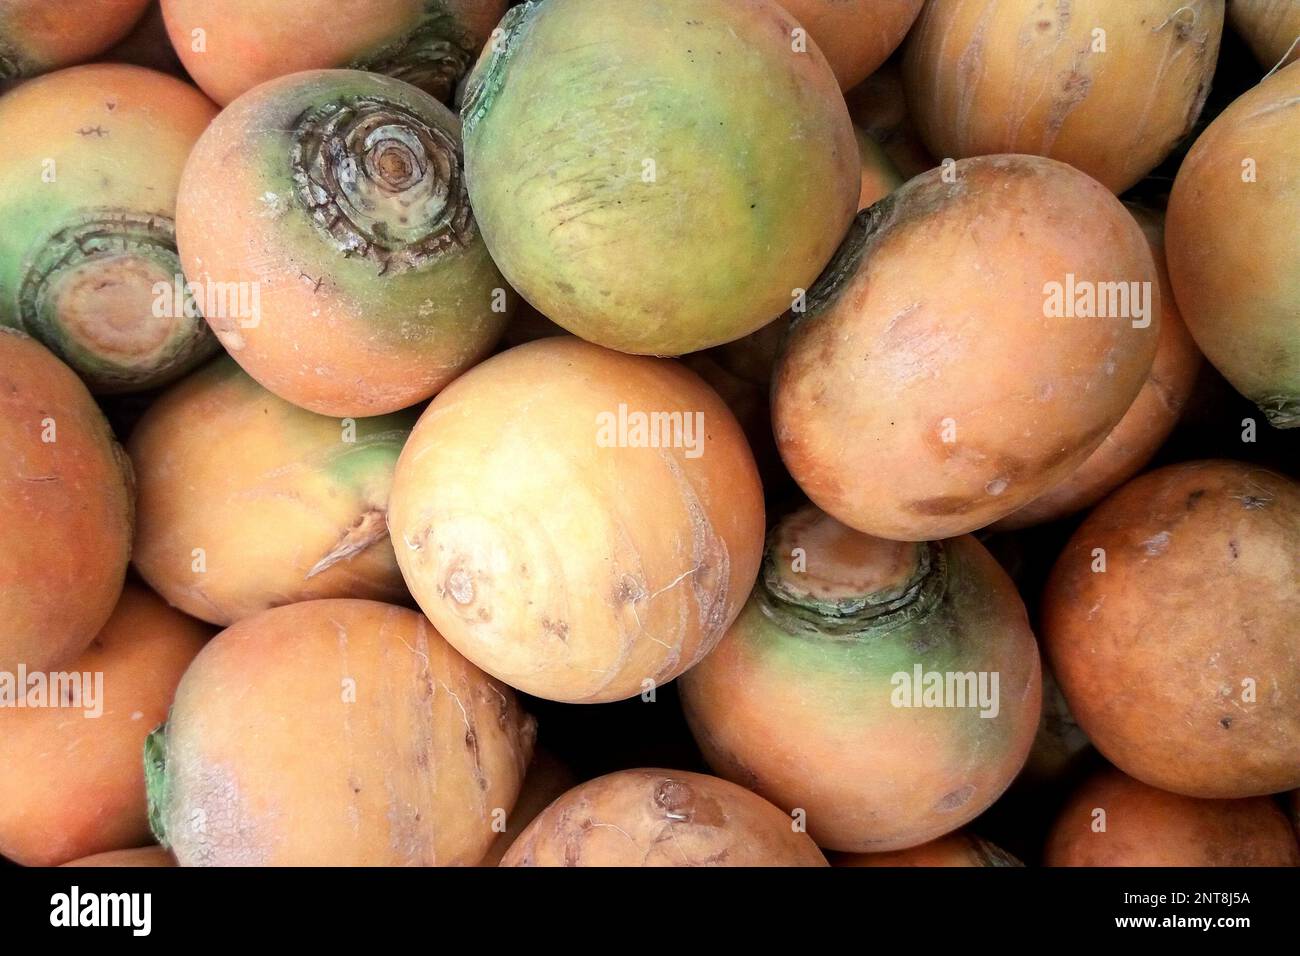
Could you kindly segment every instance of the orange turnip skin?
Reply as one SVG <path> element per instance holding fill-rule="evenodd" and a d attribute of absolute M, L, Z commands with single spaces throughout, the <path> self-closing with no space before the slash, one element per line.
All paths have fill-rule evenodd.
<path fill-rule="evenodd" d="M 78 377 L 37 342 L 21 333 L 0 327 L 0 475 L 0 671 L 14 672 L 21 662 L 30 670 L 41 670 L 67 662 L 81 653 L 108 619 L 122 591 L 132 538 L 133 487 L 129 460 L 114 438 L 103 415 Z"/>
<path fill-rule="evenodd" d="M 929 868 L 944 867 L 1022 867 L 1023 863 L 999 847 L 972 834 L 962 832 L 951 834 L 929 843 L 903 850 L 881 853 L 839 854 L 832 858 L 832 865 L 839 867 L 882 867 L 901 868 L 922 867 Z"/>
<path fill-rule="evenodd" d="M 242 372 L 232 359 L 223 357 L 162 394 L 133 430 L 129 447 L 137 478 L 137 527 L 133 562 L 144 578 L 173 605 L 201 619 L 223 626 L 273 606 L 317 598 L 346 597 L 403 602 L 408 600 L 385 525 L 387 501 L 396 460 L 415 420 L 413 411 L 343 422 L 314 414 L 275 397 Z"/>
<path fill-rule="evenodd" d="M 1300 65 L 1291 64 L 1239 97 L 1200 135 L 1179 169 L 1169 201 L 1166 224 L 1166 245 L 1171 284 L 1186 325 L 1206 357 L 1236 389 L 1260 407 L 1272 424 L 1282 429 L 1300 426 L 1300 272 L 1295 266 L 1300 240 Z"/>
<path fill-rule="evenodd" d="M 82 708 L 0 709 L 0 765 L 10 771 L 0 775 L 0 854 L 25 865 L 50 866 L 102 852 L 137 847 L 149 841 L 141 750 L 149 731 L 165 718 L 180 676 L 214 631 L 173 609 L 147 589 L 128 584 L 111 618 L 83 654 L 59 666 L 60 671 L 102 674 L 102 715 L 90 718 Z"/>
<path fill-rule="evenodd" d="M 1205 101 L 1216 61 L 1224 20 L 1224 0 L 1088 0 L 1051 4 L 1038 0 L 929 0 L 909 37 L 903 65 L 908 102 L 924 139 L 935 156 L 959 158 L 994 153 L 1028 153 L 1053 157 L 1086 172 L 1119 194 L 1155 167 L 1191 129 Z M 1099 49 L 1100 31 L 1104 31 L 1105 51 Z"/>
<path fill-rule="evenodd" d="M 387 518 L 399 564 L 411 593 L 447 640 L 484 670 L 529 694 L 572 703 L 622 700 L 675 678 L 710 651 L 739 611 L 760 566 L 764 518 L 762 488 L 743 432 L 721 398 L 678 362 L 619 354 L 569 337 L 537 340 L 494 357 L 452 384 L 426 409 L 398 461 Z M 621 404 L 631 413 L 681 413 L 705 424 L 697 454 L 688 447 L 650 447 L 629 431 L 626 442 L 601 443 L 601 416 L 616 416 Z"/>
<path fill-rule="evenodd" d="M 715 777 L 677 770 L 641 769 L 612 773 L 578 786 L 555 801 L 529 825 L 500 862 L 505 867 L 695 867 L 699 866 L 826 867 L 827 861 L 808 834 L 796 830 L 794 820 L 754 793 Z"/>
<path fill-rule="evenodd" d="M 464 103 L 466 173 L 477 219 L 502 274 L 540 311 L 575 334 L 603 346 L 637 354 L 681 355 L 741 338 L 781 314 L 827 263 L 850 221 L 859 191 L 861 166 L 848 114 L 833 74 L 814 42 L 802 47 L 792 39 L 797 23 L 772 0 L 547 0 L 514 7 L 501 25 L 501 42 L 488 46 L 467 81 Z"/>
<path fill-rule="evenodd" d="M 792 475 L 812 501 L 844 523 L 866 533 L 895 540 L 933 540 L 980 529 L 1027 504 L 1078 468 L 1114 427 L 1139 393 L 1155 354 L 1160 310 L 1156 269 L 1142 229 L 1101 184 L 1054 160 L 1027 155 L 970 158 L 916 177 L 860 215 L 836 258 L 808 296 L 807 311 L 793 323 L 773 376 L 773 424 L 778 446 Z M 1065 287 L 1069 275 L 1078 283 L 1133 283 L 1149 294 L 1147 318 L 1048 316 L 1049 284 Z"/>
<path fill-rule="evenodd" d="M 808 32 L 827 59 L 843 91 L 850 89 L 874 72 L 900 44 L 922 8 L 923 0 L 779 0 L 782 4 Z"/>
<path fill-rule="evenodd" d="M 141 391 L 176 379 L 219 349 L 192 300 L 158 294 L 181 282 L 174 227 L 177 188 L 187 156 L 217 108 L 189 84 L 157 72 L 123 64 L 91 64 L 33 79 L 0 100 L 0 222 L 0 324 L 21 328 L 36 337 L 79 373 L 95 393 Z"/>
<path fill-rule="evenodd" d="M 1110 767 L 1088 779 L 1069 801 L 1049 834 L 1043 864 L 1058 867 L 1191 867 L 1300 866 L 1300 848 L 1285 816 L 1271 798 L 1259 797 L 1235 800 L 1199 799 L 1173 794 L 1148 786 Z"/>
<path fill-rule="evenodd" d="M 170 853 L 162 847 L 150 846 L 139 848 L 106 852 L 71 861 L 62 865 L 66 867 L 173 867 L 177 865 Z"/>
<path fill-rule="evenodd" d="M 177 238 L 187 277 L 196 283 L 230 283 L 259 291 L 260 316 L 207 317 L 222 344 L 259 383 L 286 400 L 321 414 L 355 417 L 384 414 L 421 402 L 490 352 L 512 313 L 516 299 L 489 257 L 470 210 L 461 171 L 460 121 L 434 98 L 399 80 L 353 70 L 303 72 L 264 83 L 229 106 L 202 137 L 185 169 L 178 200 Z"/>
<path fill-rule="evenodd" d="M 684 712 L 703 753 L 717 774 L 746 786 L 786 810 L 806 810 L 808 830 L 821 847 L 849 852 L 878 852 L 917 846 L 964 825 L 993 803 L 1020 770 L 1031 745 L 1039 718 L 1040 682 L 1037 648 L 1015 586 L 983 547 L 971 537 L 918 545 L 888 542 L 855 533 L 810 507 L 783 520 L 771 534 L 762 576 L 747 606 L 720 644 L 680 681 Z M 986 718 L 973 708 L 906 708 L 894 705 L 894 676 L 923 671 L 998 672 L 999 713 Z M 818 563 L 840 553 L 853 574 L 877 588 L 837 604 L 808 594 L 794 596 L 784 576 L 795 547 L 805 550 L 809 577 L 818 573 Z"/>
<path fill-rule="evenodd" d="M 474 865 L 494 841 L 493 818 L 512 809 L 531 754 L 536 725 L 516 705 L 514 695 L 456 654 L 418 612 L 370 601 L 322 599 L 273 609 L 234 624 L 211 641 L 182 678 L 167 724 L 152 735 L 146 753 L 151 825 L 181 865 Z"/>
<path fill-rule="evenodd" d="M 938 165 L 922 141 L 907 108 L 900 69 L 892 59 L 847 93 L 846 100 L 853 122 L 879 144 L 906 181 Z"/>
<path fill-rule="evenodd" d="M 1129 206 L 1149 242 L 1159 278 L 1161 314 L 1155 357 L 1142 389 L 1119 423 L 1075 472 L 1027 505 L 993 525 L 996 531 L 1008 531 L 1052 521 L 1089 507 L 1139 472 L 1169 437 L 1192 394 L 1203 359 L 1180 316 L 1169 283 L 1163 248 L 1163 215 L 1155 211 Z"/>
<path fill-rule="evenodd" d="M 578 780 L 570 769 L 551 754 L 539 748 L 534 754 L 518 798 L 507 819 L 506 829 L 498 834 L 490 849 L 478 865 L 482 867 L 496 867 L 527 826 L 554 801 L 578 784 Z"/>
<path fill-rule="evenodd" d="M 1055 565 L 1043 596 L 1042 621 L 1046 650 L 1076 720 L 1101 753 L 1126 773 L 1150 785 L 1190 796 L 1228 798 L 1277 793 L 1300 785 L 1300 660 L 1296 653 L 1296 621 L 1300 613 L 1300 484 L 1264 469 L 1226 460 L 1172 465 L 1137 478 L 1105 500 L 1077 530 Z M 1104 549 L 1105 572 L 1096 571 L 1096 549 Z"/>
<path fill-rule="evenodd" d="M 346 67 L 388 74 L 418 86 L 445 102 L 449 100 L 456 83 L 470 66 L 508 5 L 508 0 L 366 0 L 360 3 L 316 0 L 164 0 L 162 4 L 168 32 L 188 71 L 209 96 L 223 105 L 263 82 L 297 71 Z M 198 50 L 194 31 L 202 31 L 202 45 Z"/>
<path fill-rule="evenodd" d="M 1267 68 L 1288 65 L 1300 57 L 1300 5 L 1293 0 L 1228 0 L 1227 15 L 1229 24 L 1247 43 L 1261 64 Z"/>
<path fill-rule="evenodd" d="M 127 35 L 151 0 L 0 0 L 0 80 L 32 75 L 91 59 Z"/>

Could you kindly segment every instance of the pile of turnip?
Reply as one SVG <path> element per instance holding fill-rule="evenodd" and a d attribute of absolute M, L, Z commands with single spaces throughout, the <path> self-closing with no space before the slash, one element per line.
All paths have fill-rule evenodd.
<path fill-rule="evenodd" d="M 1300 865 L 1300 4 L 1245 0 L 367 0 L 0 1 L 0 858 L 32 866 L 1139 866 Z"/>

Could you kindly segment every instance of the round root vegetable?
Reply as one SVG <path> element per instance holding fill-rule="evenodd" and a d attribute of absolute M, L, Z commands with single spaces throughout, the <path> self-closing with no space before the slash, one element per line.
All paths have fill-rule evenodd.
<path fill-rule="evenodd" d="M 0 327 L 0 478 L 0 672 L 14 672 L 21 663 L 33 671 L 64 663 L 79 654 L 107 621 L 121 593 L 131 547 L 133 498 L 130 462 L 116 442 L 103 415 L 80 380 L 41 345 L 21 333 Z"/>
<path fill-rule="evenodd" d="M 526 775 L 518 798 L 506 821 L 506 828 L 498 834 L 486 856 L 478 864 L 482 867 L 496 867 L 509 849 L 528 825 L 554 801 L 577 784 L 577 780 L 570 769 L 548 752 L 539 749 L 535 753 Z"/>
<path fill-rule="evenodd" d="M 675 678 L 711 650 L 738 613 L 759 569 L 764 523 L 762 488 L 742 431 L 720 396 L 677 362 L 624 355 L 567 337 L 538 340 L 492 358 L 441 393 L 421 417 L 397 464 L 387 521 L 406 583 L 424 611 L 450 643 L 487 672 L 530 694 L 571 703 L 626 699 Z"/>
<path fill-rule="evenodd" d="M 1170 435 L 1192 394 L 1203 359 L 1180 317 L 1168 279 L 1163 248 L 1163 216 L 1157 212 L 1131 206 L 1130 211 L 1135 215 L 1150 245 L 1159 279 L 1161 314 L 1154 361 L 1138 396 L 1106 438 L 1070 476 L 1033 501 L 995 524 L 996 530 L 1013 530 L 1050 521 L 1088 508 L 1141 470 Z"/>
<path fill-rule="evenodd" d="M 1205 101 L 1216 63 L 1224 19 L 1224 0 L 1077 0 L 1052 4 L 1037 0 L 929 0 L 908 40 L 903 67 L 908 102 L 924 140 L 936 156 L 958 158 L 995 153 L 1025 153 L 1052 157 L 1082 170 L 1119 194 L 1159 164 L 1191 129 Z"/>
<path fill-rule="evenodd" d="M 137 524 L 133 561 L 144 578 L 172 604 L 197 617 L 223 626 L 273 606 L 317 598 L 342 597 L 403 601 L 407 598 L 384 520 L 395 464 L 416 417 L 410 412 L 344 421 L 318 416 L 273 396 L 241 371 L 233 360 L 222 358 L 161 395 L 136 426 L 128 446 L 138 481 Z"/>
<path fill-rule="evenodd" d="M 886 851 L 916 846 L 963 826 L 993 803 L 1020 770 L 1033 739 L 1041 706 L 1037 647 L 1014 584 L 974 538 L 916 544 L 887 541 L 855 532 L 808 506 L 782 520 L 770 535 L 761 579 L 739 618 L 715 650 L 680 680 L 687 720 L 710 766 L 723 777 L 744 785 L 789 811 L 806 811 L 808 831 L 821 847 L 851 852 Z"/>
<path fill-rule="evenodd" d="M 576 787 L 555 801 L 527 827 L 502 860 L 500 866 L 583 867 L 693 867 L 697 866 L 824 867 L 827 861 L 810 837 L 796 828 L 797 822 L 760 797 L 736 785 L 707 775 L 676 770 L 640 769 L 609 774 Z"/>
<path fill-rule="evenodd" d="M 59 672 L 28 673 L 26 685 L 15 688 L 22 705 L 0 707 L 0 765 L 12 771 L 0 775 L 0 854 L 25 865 L 50 866 L 102 852 L 139 846 L 149 841 L 141 750 L 150 730 L 165 718 L 178 681 L 212 630 L 171 608 L 146 589 L 129 584 L 107 624 L 81 656 L 61 664 Z"/>
<path fill-rule="evenodd" d="M 513 694 L 456 654 L 418 612 L 369 601 L 320 599 L 273 609 L 234 624 L 210 642 L 183 677 L 166 725 L 153 733 L 145 750 L 151 825 L 182 865 L 474 865 L 494 840 L 493 820 L 512 809 L 531 754 L 536 725 L 517 706 Z"/>
<path fill-rule="evenodd" d="M 62 865 L 66 867 L 176 867 L 175 860 L 166 849 L 156 846 L 106 852 L 71 861 Z"/>
<path fill-rule="evenodd" d="M 967 159 L 916 177 L 860 214 L 836 258 L 807 297 L 805 314 L 796 316 L 773 377 L 773 423 L 777 442 L 790 473 L 814 502 L 851 528 L 895 540 L 932 540 L 979 529 L 1027 504 L 1078 468 L 1120 420 L 1141 390 L 1155 355 L 1160 309 L 1156 269 L 1141 229 L 1124 207 L 1097 182 L 1054 160 L 1027 155 Z"/>
<path fill-rule="evenodd" d="M 1146 785 L 1112 768 L 1091 776 L 1071 798 L 1050 833 L 1044 853 L 1044 864 L 1059 867 L 1195 867 L 1300 866 L 1300 848 L 1284 814 L 1271 799 L 1261 797 L 1233 800 L 1198 799 L 1169 793 Z"/>
<path fill-rule="evenodd" d="M 1022 867 L 1023 863 L 994 844 L 968 833 L 954 833 L 934 841 L 904 850 L 880 853 L 842 854 L 833 860 L 833 865 L 840 867 L 888 867 L 892 868 L 911 867 Z"/>
<path fill-rule="evenodd" d="M 0 323 L 21 328 L 38 338 L 78 372 L 97 393 L 148 389 L 180 376 L 218 349 L 184 281 L 176 251 L 174 224 L 176 192 L 188 153 L 217 110 L 203 95 L 174 77 L 131 66 L 102 64 L 69 69 L 27 83 L 0 99 L 0 219 Z"/>
<path fill-rule="evenodd" d="M 408 84 L 375 74 L 337 70 L 300 73 L 263 84 L 228 107 L 201 138 L 184 172 L 178 202 L 177 236 L 187 275 L 201 285 L 240 290 L 242 308 L 206 316 L 224 346 L 257 381 L 282 398 L 323 415 L 381 415 L 423 401 L 489 352 L 508 320 L 515 298 L 490 260 L 470 210 L 462 169 L 459 121 L 442 104 Z"/>
<path fill-rule="evenodd" d="M 1228 0 L 1227 14 L 1229 22 L 1235 31 L 1243 37 L 1260 62 L 1266 67 L 1288 65 L 1300 57 L 1300 5 L 1293 0 Z"/>
<path fill-rule="evenodd" d="M 881 146 L 889 159 L 906 180 L 938 165 L 923 143 L 907 108 L 900 69 L 891 61 L 873 73 L 865 81 L 846 93 L 846 100 L 853 122 Z"/>
<path fill-rule="evenodd" d="M 1135 479 L 1104 501 L 1083 523 L 1060 556 L 1043 595 L 1042 620 L 1047 653 L 1076 720 L 1102 754 L 1126 773 L 1152 786 L 1191 796 L 1229 798 L 1274 793 L 1300 786 L 1300 660 L 1295 623 L 1300 616 L 1300 485 L 1272 472 L 1230 461 L 1175 464 Z"/>
<path fill-rule="evenodd" d="M 515 7 L 503 22 L 501 42 L 490 45 L 468 80 L 464 109 L 467 176 L 475 211 L 492 254 L 511 283 L 544 314 L 585 339 L 630 353 L 677 355 L 730 341 L 753 331 L 788 309 L 794 295 L 816 279 L 852 218 L 862 170 L 848 114 L 832 72 L 815 46 L 794 50 L 795 21 L 772 0 L 548 0 Z"/>
<path fill-rule="evenodd" d="M 1282 429 L 1300 426 L 1300 272 L 1295 266 L 1300 240 L 1300 65 L 1292 64 L 1239 97 L 1199 137 L 1179 169 L 1167 210 L 1166 237 L 1169 275 L 1183 318 L 1202 352 L 1235 388 L 1261 408 L 1272 424 Z"/>
<path fill-rule="evenodd" d="M 0 0 L 0 81 L 32 75 L 87 60 L 106 50 L 129 33 L 133 25 L 141 16 L 151 0 Z"/>
<path fill-rule="evenodd" d="M 900 44 L 923 6 L 923 0 L 780 0 L 781 4 L 808 32 L 826 58 L 842 88 L 846 90 L 858 84 L 879 67 Z"/>
<path fill-rule="evenodd" d="M 224 105 L 263 82 L 298 71 L 343 67 L 390 75 L 419 87 L 443 101 L 449 101 L 459 78 L 467 71 L 507 7 L 509 0 L 366 0 L 360 3 L 335 0 L 294 0 L 290 3 L 261 0 L 163 0 L 162 6 L 170 36 L 188 71 L 211 98 Z"/>

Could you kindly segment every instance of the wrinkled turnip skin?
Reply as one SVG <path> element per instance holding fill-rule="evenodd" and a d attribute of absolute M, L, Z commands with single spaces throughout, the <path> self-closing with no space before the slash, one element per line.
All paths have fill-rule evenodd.
<path fill-rule="evenodd" d="M 843 90 L 851 89 L 876 70 L 900 44 L 922 8 L 923 0 L 780 0 L 781 5 L 806 29 L 826 58 Z"/>
<path fill-rule="evenodd" d="M 149 841 L 141 752 L 147 734 L 165 718 L 181 675 L 214 630 L 173 609 L 146 588 L 129 583 L 107 623 L 80 657 L 60 663 L 59 671 L 102 674 L 102 713 L 97 717 L 87 716 L 84 709 L 61 708 L 0 709 L 0 765 L 12 771 L 0 774 L 0 854 L 23 865 L 52 866 L 97 853 L 136 847 Z"/>
<path fill-rule="evenodd" d="M 133 431 L 128 447 L 137 475 L 137 528 L 133 560 L 141 575 L 175 607 L 222 627 L 270 607 L 317 598 L 346 597 L 405 602 L 407 597 L 385 525 L 388 495 L 397 458 L 415 420 L 413 411 L 353 420 L 351 425 L 306 411 L 272 395 L 243 373 L 232 359 L 221 358 L 158 397 Z"/>
<path fill-rule="evenodd" d="M 929 0 L 908 39 L 903 68 L 909 105 L 925 141 L 936 156 L 957 158 L 996 153 L 1029 153 L 1059 159 L 1087 173 L 1119 194 L 1159 164 L 1191 129 L 1203 105 L 1215 67 L 1224 18 L 1224 0 L 1076 0 L 1052 4 L 1037 0 Z M 1105 51 L 1098 51 L 1099 30 L 1104 31 Z"/>
<path fill-rule="evenodd" d="M 1170 279 L 1182 316 L 1202 352 L 1236 389 L 1260 407 L 1275 427 L 1300 427 L 1300 269 L 1295 268 L 1300 241 L 1300 65 L 1292 64 L 1236 99 L 1199 137 L 1179 169 L 1166 213 L 1166 243 Z"/>
<path fill-rule="evenodd" d="M 152 0 L 4 0 L 0 0 L 0 81 L 16 77 L 29 76 L 87 60 L 106 50 L 128 34 Z"/>
<path fill-rule="evenodd" d="M 177 865 L 174 859 L 168 851 L 158 845 L 124 850 L 111 851 L 81 858 L 62 864 L 66 867 L 173 867 Z"/>
<path fill-rule="evenodd" d="M 646 769 L 617 772 L 582 784 L 559 798 L 532 822 L 506 854 L 499 865 L 509 867 L 691 867 L 701 866 L 826 867 L 827 861 L 808 834 L 795 830 L 795 820 L 757 795 L 718 778 L 686 771 Z"/>
<path fill-rule="evenodd" d="M 629 353 L 679 355 L 739 338 L 782 314 L 829 260 L 852 217 L 860 186 L 861 166 L 849 116 L 833 75 L 813 43 L 803 53 L 791 50 L 795 21 L 771 0 L 548 0 L 512 10 L 502 54 L 485 53 L 470 78 L 464 109 L 467 176 L 473 205 L 487 243 L 504 275 L 542 313 L 584 339 Z"/>
<path fill-rule="evenodd" d="M 951 834 L 934 841 L 904 850 L 881 853 L 841 854 L 832 859 L 832 865 L 839 867 L 1018 867 L 1024 865 L 1018 859 L 995 845 L 972 834 L 962 832 Z"/>
<path fill-rule="evenodd" d="M 964 825 L 996 801 L 1022 767 L 1040 718 L 1039 654 L 1023 606 L 1009 578 L 976 540 L 963 536 L 941 544 L 946 569 L 937 580 L 937 602 L 912 619 L 865 622 L 858 631 L 837 634 L 830 623 L 806 624 L 790 617 L 761 580 L 746 607 L 721 643 L 680 681 L 684 710 L 697 742 L 715 773 L 753 790 L 784 809 L 806 809 L 808 831 L 821 847 L 848 852 L 880 852 L 922 845 Z M 911 675 L 917 663 L 926 671 L 999 671 L 999 713 L 985 718 L 974 708 L 907 708 L 894 706 L 892 677 L 901 671 Z M 810 569 L 817 554 L 807 547 Z"/>
<path fill-rule="evenodd" d="M 180 175 L 192 147 L 218 110 L 190 84 L 151 70 L 118 63 L 75 67 L 32 80 L 0 99 L 0 247 L 0 324 L 23 328 L 75 369 L 95 393 L 130 392 L 154 387 L 178 378 L 219 349 L 202 317 L 173 308 L 159 309 L 158 285 L 171 289 L 180 274 L 173 223 Z"/>
<path fill-rule="evenodd" d="M 1300 5 L 1293 0 L 1228 0 L 1227 14 L 1230 25 L 1247 43 L 1261 64 L 1269 69 L 1279 65 L 1288 65 L 1300 57 L 1300 43 L 1296 42 L 1300 35 Z"/>
<path fill-rule="evenodd" d="M 187 277 L 194 282 L 238 283 L 260 290 L 260 321 L 245 316 L 207 317 L 219 340 L 253 378 L 285 400 L 322 414 L 354 417 L 385 414 L 421 402 L 490 352 L 513 311 L 515 298 L 491 260 L 465 203 L 458 171 L 446 205 L 463 213 L 463 221 L 451 224 L 407 210 L 384 213 L 387 230 L 410 227 L 444 243 L 437 252 L 422 252 L 409 265 L 403 262 L 414 246 L 396 235 L 393 249 L 369 255 L 356 237 L 355 203 L 345 215 L 335 207 L 317 206 L 294 171 L 302 126 L 339 104 L 377 104 L 409 129 L 408 113 L 452 144 L 446 163 L 460 170 L 459 120 L 436 100 L 406 83 L 361 71 L 329 70 L 300 73 L 270 81 L 230 104 L 202 137 L 186 167 L 178 200 L 177 238 Z M 437 164 L 428 163 L 425 182 L 446 184 Z M 320 220 L 327 218 L 352 237 L 347 242 L 326 230 Z M 369 184 L 374 198 L 374 180 L 355 172 L 346 174 Z"/>
<path fill-rule="evenodd" d="M 1110 767 L 1088 779 L 1066 805 L 1048 837 L 1043 864 L 1058 867 L 1188 867 L 1300 866 L 1300 849 L 1285 816 L 1270 797 L 1231 800 L 1198 799 L 1169 793 L 1146 785 Z M 1095 811 L 1104 810 L 1105 830 L 1097 830 L 1101 818 Z"/>
<path fill-rule="evenodd" d="M 861 214 L 842 251 L 810 294 L 807 313 L 796 318 L 773 374 L 773 427 L 789 472 L 817 505 L 852 528 L 891 540 L 929 541 L 980 529 L 1027 504 L 1078 468 L 1121 419 L 1142 388 L 1155 355 L 1160 313 L 1158 278 L 1150 249 L 1137 222 L 1102 185 L 1058 161 L 1032 156 L 993 156 L 957 161 L 947 182 L 942 167 L 916 177 Z M 1048 316 L 1048 283 L 1064 284 L 1071 273 L 1079 283 L 1136 283 L 1149 293 L 1149 324 L 1127 317 Z M 856 234 L 864 233 L 861 258 L 850 258 Z"/>
<path fill-rule="evenodd" d="M 0 327 L 0 447 L 6 450 L 0 458 L 0 671 L 13 673 L 21 662 L 30 670 L 41 670 L 70 661 L 86 647 L 108 619 L 122 591 L 131 546 L 134 496 L 129 459 L 116 441 L 102 413 L 76 375 L 36 341 L 16 331 Z"/>
<path fill-rule="evenodd" d="M 369 601 L 325 599 L 276 608 L 234 624 L 211 641 L 183 677 L 165 731 L 165 773 L 153 773 L 149 782 L 151 821 L 181 865 L 356 865 L 475 865 L 493 842 L 494 810 L 510 813 L 519 790 L 535 737 L 535 722 L 519 710 L 512 693 L 457 655 L 417 612 Z"/>
<path fill-rule="evenodd" d="M 1042 612 L 1045 647 L 1075 718 L 1099 751 L 1124 772 L 1152 786 L 1188 796 L 1230 798 L 1277 793 L 1300 785 L 1300 666 L 1295 623 L 1300 616 L 1300 485 L 1275 473 L 1237 462 L 1209 461 L 1168 466 L 1135 479 L 1104 501 L 1083 523 L 1057 561 L 1044 594 Z M 1094 571 L 1097 549 L 1105 549 L 1105 572 Z"/>
<path fill-rule="evenodd" d="M 509 0 L 366 0 L 359 2 L 324 0 L 162 0 L 168 32 L 186 68 L 208 95 L 223 106 L 257 85 L 286 74 L 313 69 L 348 68 L 375 70 L 412 82 L 446 102 L 459 78 L 469 67 L 507 7 Z M 437 49 L 445 64 L 433 69 L 422 68 L 419 52 Z M 202 30 L 203 49 L 196 50 L 195 30 Z"/>
<path fill-rule="evenodd" d="M 451 385 L 426 409 L 399 459 L 390 500 L 389 525 L 397 558 L 411 593 L 448 641 L 485 671 L 529 694 L 570 702 L 603 702 L 628 698 L 673 679 L 708 653 L 740 611 L 760 565 L 764 528 L 763 489 L 741 427 L 720 397 L 678 362 L 623 355 L 567 336 L 541 339 L 495 356 Z M 621 402 L 632 412 L 703 413 L 704 437 L 698 457 L 687 457 L 687 448 L 600 446 L 599 415 L 616 413 Z"/>
<path fill-rule="evenodd" d="M 1130 205 L 1149 242 L 1159 279 L 1161 315 L 1155 357 L 1143 387 L 1118 424 L 1075 472 L 1035 500 L 993 525 L 996 531 L 1013 530 L 1051 521 L 1090 507 L 1141 470 L 1170 436 L 1192 394 L 1202 363 L 1201 354 L 1181 318 L 1168 279 L 1163 246 L 1163 217 L 1160 213 Z"/>

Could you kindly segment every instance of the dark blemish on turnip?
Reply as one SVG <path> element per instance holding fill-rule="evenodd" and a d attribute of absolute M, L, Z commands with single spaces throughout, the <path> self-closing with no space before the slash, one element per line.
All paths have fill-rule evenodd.
<path fill-rule="evenodd" d="M 934 806 L 936 810 L 942 812 L 949 812 L 958 809 L 967 803 L 975 793 L 976 789 L 973 785 L 968 784 L 959 789 L 949 792 Z"/>
<path fill-rule="evenodd" d="M 1189 494 L 1186 501 L 1186 507 L 1188 511 L 1193 510 L 1196 504 L 1207 492 L 1203 489 L 1198 489 Z"/>
<path fill-rule="evenodd" d="M 971 498 L 956 496 L 939 496 L 911 502 L 907 508 L 914 513 L 929 516 L 955 515 L 968 513 L 977 507 L 979 503 Z"/>
<path fill-rule="evenodd" d="M 1234 719 L 1230 716 L 1225 716 L 1220 719 L 1219 723 L 1222 728 L 1226 730 L 1231 728 Z"/>
<path fill-rule="evenodd" d="M 1229 541 L 1229 549 L 1233 560 L 1236 560 L 1239 556 L 1239 550 L 1237 542 L 1234 540 Z"/>

